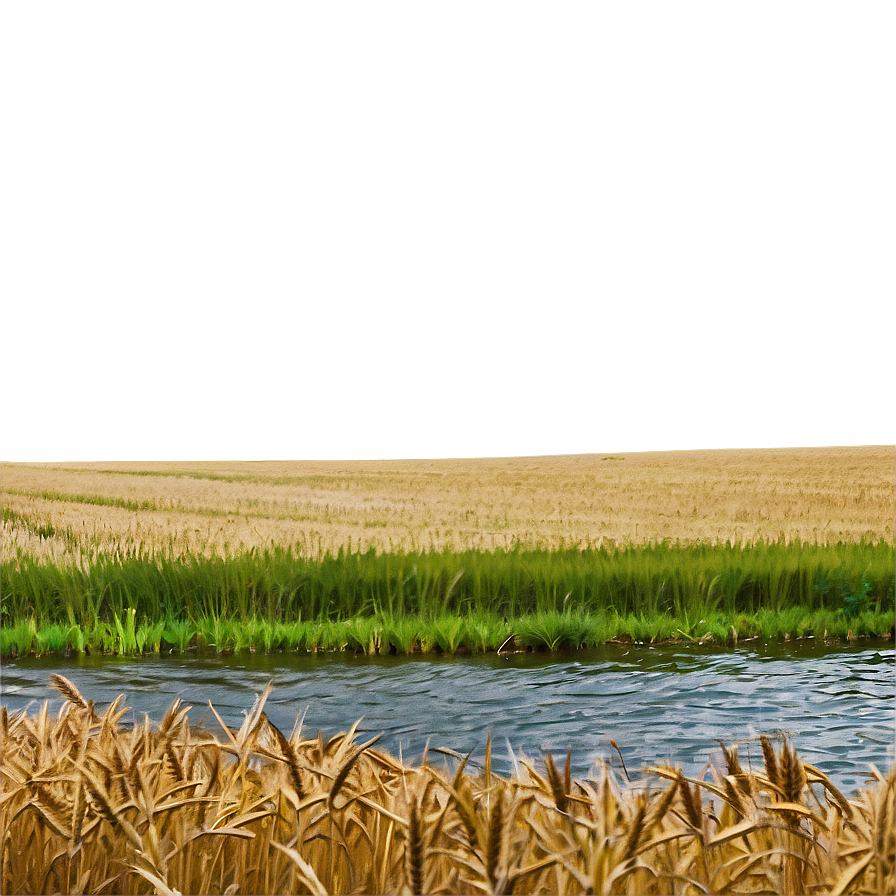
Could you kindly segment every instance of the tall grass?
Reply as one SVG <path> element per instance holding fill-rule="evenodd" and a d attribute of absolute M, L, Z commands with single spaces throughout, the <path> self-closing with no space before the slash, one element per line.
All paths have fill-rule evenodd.
<path fill-rule="evenodd" d="M 892 893 L 896 887 L 894 775 L 874 771 L 863 791 L 847 797 L 820 770 L 802 762 L 790 743 L 762 739 L 764 763 L 744 770 L 733 747 L 723 746 L 724 759 L 699 778 L 687 778 L 673 766 L 649 768 L 632 784 L 622 783 L 605 764 L 578 782 L 548 754 L 540 764 L 518 755 L 513 779 L 492 774 L 489 747 L 483 773 L 473 774 L 464 763 L 453 771 L 427 761 L 415 768 L 374 747 L 376 739 L 355 743 L 355 729 L 329 738 L 304 736 L 298 722 L 291 733 L 277 729 L 264 714 L 269 685 L 236 729 L 225 728 L 222 739 L 189 725 L 188 708 L 176 701 L 156 726 L 148 720 L 124 727 L 121 697 L 101 714 L 65 677 L 52 677 L 67 701 L 54 717 L 46 704 L 36 715 L 0 713 L 4 760 L 0 770 L 0 887 L 4 893 L 472 893 Z"/>
<path fill-rule="evenodd" d="M 808 611 L 841 611 L 849 619 L 869 610 L 886 611 L 894 608 L 894 548 L 889 543 L 870 541 L 829 546 L 778 542 L 744 547 L 655 545 L 616 550 L 513 550 L 377 554 L 344 552 L 310 561 L 285 548 L 254 549 L 232 557 L 136 558 L 122 560 L 99 555 L 89 568 L 34 561 L 26 555 L 1 565 L 3 622 L 13 624 L 34 616 L 41 624 L 89 625 L 95 621 L 124 622 L 130 613 L 145 621 L 234 618 L 244 623 L 256 616 L 271 621 L 313 620 L 321 622 L 380 615 L 394 619 L 417 615 L 429 619 L 486 612 L 513 619 L 527 614 L 559 612 L 663 615 L 695 619 L 801 608 Z"/>

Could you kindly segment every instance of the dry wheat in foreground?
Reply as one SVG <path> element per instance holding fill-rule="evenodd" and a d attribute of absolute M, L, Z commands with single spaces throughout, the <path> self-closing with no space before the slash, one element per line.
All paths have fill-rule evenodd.
<path fill-rule="evenodd" d="M 523 758 L 512 781 L 492 774 L 488 760 L 483 774 L 409 767 L 367 743 L 356 744 L 353 730 L 327 740 L 279 732 L 263 713 L 270 686 L 256 702 L 238 731 L 227 730 L 223 742 L 188 725 L 187 708 L 176 701 L 156 728 L 147 720 L 130 728 L 118 724 L 125 712 L 120 699 L 101 714 L 61 675 L 52 680 L 68 701 L 54 718 L 45 704 L 36 716 L 2 713 L 2 888 L 4 893 L 371 893 L 869 893 L 894 893 L 894 774 L 878 775 L 870 789 L 849 800 L 819 771 L 801 763 L 790 744 L 776 750 L 764 740 L 764 771 L 743 771 L 734 748 L 724 750 L 728 769 L 710 782 L 688 779 L 672 768 L 652 769 L 650 789 L 622 786 L 605 767 L 591 780 L 576 783 L 547 756 L 544 774 Z"/>

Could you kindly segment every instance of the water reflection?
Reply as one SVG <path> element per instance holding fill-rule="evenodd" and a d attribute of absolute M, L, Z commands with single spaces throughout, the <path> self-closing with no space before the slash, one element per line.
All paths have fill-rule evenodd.
<path fill-rule="evenodd" d="M 543 749 L 563 754 L 572 747 L 575 774 L 585 776 L 598 758 L 619 763 L 610 739 L 618 743 L 629 769 L 666 760 L 698 775 L 712 754 L 719 755 L 718 738 L 739 743 L 742 765 L 762 765 L 757 735 L 782 731 L 791 735 L 802 758 L 827 773 L 842 789 L 854 790 L 864 783 L 870 762 L 885 770 L 894 762 L 894 651 L 886 645 L 831 648 L 790 644 L 713 653 L 707 648 L 609 648 L 560 656 L 528 655 L 457 657 L 353 657 L 342 654 L 249 656 L 218 658 L 157 657 L 137 660 L 108 657 L 24 660 L 2 665 L 2 702 L 14 711 L 49 698 L 54 710 L 62 701 L 48 685 L 50 672 L 62 672 L 101 707 L 123 692 L 135 718 L 145 712 L 157 720 L 176 696 L 193 705 L 190 721 L 215 727 L 208 700 L 227 723 L 237 725 L 270 677 L 276 686 L 266 708 L 271 722 L 288 731 L 303 713 L 307 732 L 337 733 L 363 717 L 359 736 L 384 731 L 382 746 L 409 759 L 419 759 L 428 743 L 482 758 L 488 731 L 497 747 L 495 770 L 510 772 L 513 758 L 504 744 L 537 758 Z"/>

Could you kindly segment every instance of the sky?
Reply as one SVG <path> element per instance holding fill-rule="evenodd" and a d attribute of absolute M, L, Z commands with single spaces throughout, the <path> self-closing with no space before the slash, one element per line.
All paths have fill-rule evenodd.
<path fill-rule="evenodd" d="M 7 461 L 434 458 L 722 448 L 892 444 L 896 158 L 894 4 L 888 2 L 616 3 L 453 2 L 193 3 L 5 3 L 0 18 L 0 261 L 1 459 Z"/>

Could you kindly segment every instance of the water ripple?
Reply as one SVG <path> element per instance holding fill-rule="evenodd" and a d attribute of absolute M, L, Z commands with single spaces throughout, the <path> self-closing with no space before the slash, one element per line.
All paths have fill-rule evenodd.
<path fill-rule="evenodd" d="M 12 712 L 50 698 L 52 710 L 62 701 L 47 684 L 52 671 L 63 673 L 100 706 L 124 692 L 134 720 L 146 713 L 157 720 L 177 696 L 194 706 L 189 718 L 216 727 L 208 701 L 228 724 L 237 726 L 269 679 L 276 685 L 266 708 L 271 722 L 288 731 L 303 713 L 305 731 L 313 735 L 319 727 L 327 736 L 346 729 L 363 716 L 359 736 L 385 731 L 381 746 L 418 761 L 428 741 L 483 760 L 487 733 L 510 750 L 498 749 L 492 760 L 497 771 L 511 772 L 514 752 L 538 758 L 544 750 L 562 754 L 572 747 L 574 773 L 584 777 L 598 759 L 620 764 L 610 740 L 616 741 L 629 769 L 670 760 L 689 774 L 699 774 L 711 756 L 720 754 L 716 738 L 739 744 L 742 764 L 762 766 L 759 733 L 789 733 L 801 755 L 849 791 L 865 783 L 869 762 L 886 769 L 894 762 L 894 650 L 853 647 L 831 649 L 786 646 L 715 653 L 666 647 L 623 652 L 614 648 L 577 653 L 574 658 L 529 655 L 419 658 L 273 655 L 225 659 L 168 657 L 136 660 L 106 657 L 24 660 L 2 665 L 2 701 Z"/>

